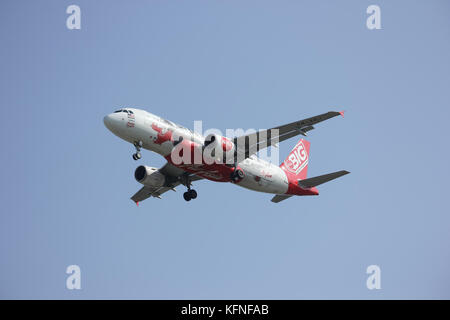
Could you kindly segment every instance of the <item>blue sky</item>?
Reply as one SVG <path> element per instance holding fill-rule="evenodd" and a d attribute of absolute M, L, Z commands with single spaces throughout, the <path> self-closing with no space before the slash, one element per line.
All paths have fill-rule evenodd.
<path fill-rule="evenodd" d="M 450 156 L 447 146 L 450 92 L 450 26 L 448 1 L 115 1 L 54 1 L 2 1 L 0 5 L 0 98 L 4 119 L 1 129 L 3 178 L 1 182 L 0 251 L 0 298 L 41 298 L 250 299 L 297 299 L 310 298 L 343 299 L 450 298 L 450 218 L 447 198 Z M 134 148 L 111 134 L 103 125 L 103 116 L 121 106 L 139 107 L 193 129 L 193 120 L 203 120 L 203 128 L 266 128 L 333 110 L 346 110 L 346 118 L 335 118 L 319 125 L 308 135 L 311 146 L 309 176 L 345 169 L 352 174 L 319 187 L 320 197 L 297 197 L 273 205 L 270 195 L 255 193 L 232 185 L 200 181 L 194 184 L 200 196 L 187 204 L 182 198 L 183 189 L 165 194 L 163 199 L 149 199 L 137 207 L 129 199 L 140 187 L 132 175 L 138 163 L 130 159 Z M 67 265 L 79 264 L 82 274 L 82 290 L 66 290 Z M 66 29 L 66 8 L 73 3 L 81 6 L 81 30 Z M 366 29 L 366 8 L 373 3 L 381 7 L 381 30 Z M 366 289 L 366 267 L 373 264 L 381 266 L 381 290 Z M 163 166 L 164 158 L 145 150 L 139 164 Z M 280 160 L 285 157 L 298 140 L 294 139 L 281 143 Z"/>

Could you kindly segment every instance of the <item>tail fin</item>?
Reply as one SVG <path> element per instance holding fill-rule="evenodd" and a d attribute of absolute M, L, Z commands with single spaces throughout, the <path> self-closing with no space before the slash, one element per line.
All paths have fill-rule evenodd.
<path fill-rule="evenodd" d="M 278 203 L 294 195 L 304 196 L 307 195 L 317 195 L 319 194 L 316 186 L 338 178 L 349 173 L 348 171 L 343 170 L 310 178 L 307 178 L 307 172 L 309 161 L 310 142 L 303 139 L 301 139 L 295 146 L 283 163 L 281 163 L 280 167 L 285 173 L 289 183 L 289 187 L 285 194 L 277 194 L 272 198 L 272 202 Z"/>
<path fill-rule="evenodd" d="M 284 162 L 279 166 L 285 172 L 288 177 L 290 181 L 300 180 L 306 179 L 309 159 L 310 142 L 303 139 L 301 139 L 292 150 Z"/>

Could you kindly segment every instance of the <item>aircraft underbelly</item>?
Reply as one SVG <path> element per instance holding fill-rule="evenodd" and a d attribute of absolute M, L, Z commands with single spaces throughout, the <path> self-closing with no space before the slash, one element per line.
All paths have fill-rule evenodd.
<path fill-rule="evenodd" d="M 143 142 L 144 148 L 160 154 L 164 156 L 168 162 L 179 168 L 202 177 L 206 179 L 218 182 L 230 182 L 231 168 L 221 164 L 214 164 L 208 165 L 203 163 L 198 165 L 191 163 L 173 163 L 171 156 L 171 151 L 173 148 L 173 137 L 176 133 L 159 121 L 145 119 L 145 121 L 136 121 L 134 127 L 126 128 L 133 133 L 133 138 L 129 139 L 132 143 L 139 140 Z M 262 160 L 252 158 L 248 158 L 238 165 L 244 172 L 244 178 L 235 184 L 239 186 L 256 191 L 275 194 L 283 194 L 287 192 L 288 188 L 288 184 L 286 174 L 277 166 Z M 190 137 L 185 137 L 187 142 Z"/>
<path fill-rule="evenodd" d="M 268 193 L 279 194 L 284 194 L 288 189 L 288 185 L 286 176 L 282 170 L 278 167 L 267 163 L 260 164 L 255 161 L 248 161 L 250 162 L 241 164 L 241 168 L 242 168 L 245 174 L 244 179 L 237 184 L 242 187 L 256 191 Z"/>

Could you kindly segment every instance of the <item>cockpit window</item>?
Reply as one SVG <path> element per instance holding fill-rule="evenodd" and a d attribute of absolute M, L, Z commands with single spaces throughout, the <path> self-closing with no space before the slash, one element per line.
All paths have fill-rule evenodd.
<path fill-rule="evenodd" d="M 114 113 L 119 113 L 123 112 L 133 114 L 133 112 L 129 110 L 123 109 L 118 110 L 114 111 Z"/>

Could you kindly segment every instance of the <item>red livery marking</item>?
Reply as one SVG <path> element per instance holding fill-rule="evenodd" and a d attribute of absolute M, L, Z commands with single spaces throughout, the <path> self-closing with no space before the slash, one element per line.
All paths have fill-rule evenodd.
<path fill-rule="evenodd" d="M 233 143 L 229 140 L 226 138 L 222 137 L 222 147 L 223 151 L 228 151 L 232 150 L 233 146 Z"/>
<path fill-rule="evenodd" d="M 193 173 L 204 178 L 218 182 L 228 182 L 232 179 L 230 178 L 234 168 L 225 165 L 217 163 L 209 164 L 204 163 L 202 158 L 202 164 L 193 164 L 194 156 L 194 145 L 192 145 L 191 159 L 187 160 L 191 163 L 175 163 L 172 159 L 172 155 L 170 154 L 165 157 L 168 162 L 188 172 Z M 185 140 L 180 144 L 185 144 L 192 143 Z"/>
<path fill-rule="evenodd" d="M 298 186 L 298 180 L 306 179 L 307 173 L 308 163 L 310 144 L 308 141 L 301 139 L 293 149 L 289 155 L 286 159 L 279 167 L 285 172 L 288 179 L 288 190 L 285 194 L 300 195 L 318 195 L 318 190 L 314 187 L 308 189 L 304 189 Z"/>
<path fill-rule="evenodd" d="M 165 142 L 168 141 L 172 141 L 172 131 L 170 130 L 166 130 L 166 132 L 164 134 L 162 133 L 163 129 L 159 127 L 155 124 L 153 123 L 151 127 L 154 130 L 159 134 L 157 134 L 157 138 L 154 142 L 155 144 L 159 144 L 160 145 Z"/>
<path fill-rule="evenodd" d="M 261 171 L 261 175 L 265 177 L 266 178 L 272 178 L 272 174 L 268 173 L 263 170 Z"/>
<path fill-rule="evenodd" d="M 285 168 L 290 172 L 296 175 L 298 175 L 301 170 L 308 164 L 308 154 L 306 149 L 303 143 L 303 140 L 300 140 L 299 142 L 294 148 L 291 152 L 288 157 L 284 162 Z"/>

